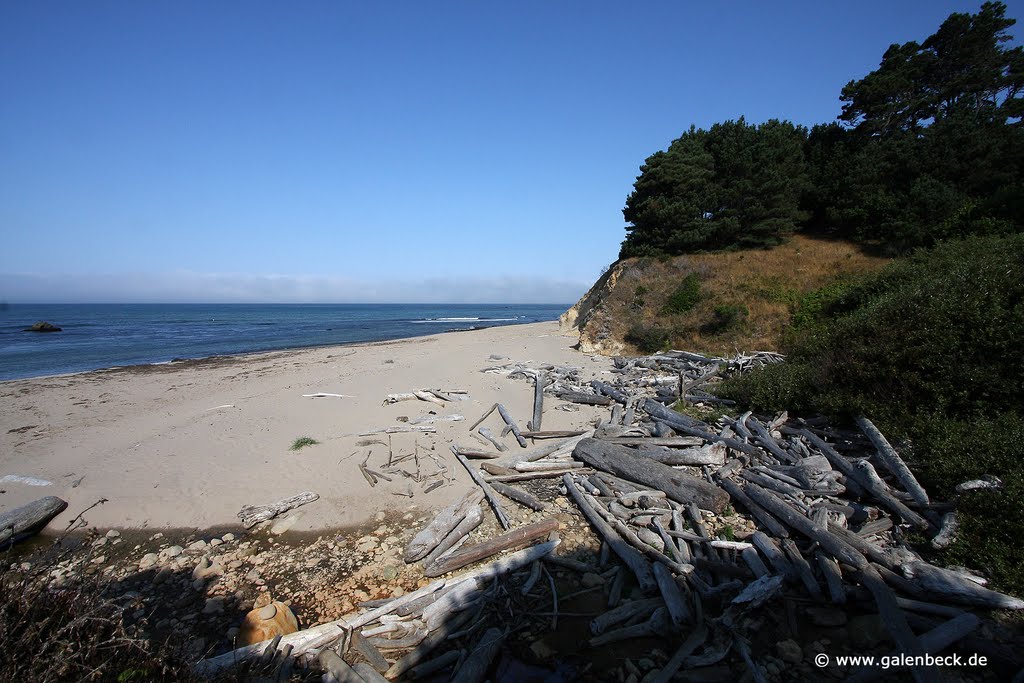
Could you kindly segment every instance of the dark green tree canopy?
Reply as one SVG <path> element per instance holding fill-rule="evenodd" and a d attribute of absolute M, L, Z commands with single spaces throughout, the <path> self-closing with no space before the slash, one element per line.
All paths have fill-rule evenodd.
<path fill-rule="evenodd" d="M 632 225 L 622 246 L 621 257 L 668 253 L 672 254 L 737 246 L 764 246 L 778 242 L 780 236 L 795 230 L 803 215 L 798 206 L 805 179 L 803 147 L 806 130 L 790 123 L 773 120 L 755 127 L 742 119 L 717 124 L 707 131 L 693 127 L 670 145 L 669 150 L 657 152 L 647 159 L 623 210 L 624 216 Z"/>
<path fill-rule="evenodd" d="M 873 135 L 911 131 L 916 132 L 933 121 L 954 117 L 970 118 L 979 123 L 994 122 L 1004 123 L 1009 119 L 1019 118 L 1022 111 L 1021 89 L 1024 84 L 1024 47 L 1007 48 L 1005 44 L 1011 38 L 1006 32 L 1016 21 L 1005 17 L 1006 6 L 1001 2 L 985 2 L 977 14 L 954 13 L 947 18 L 936 32 L 922 43 L 912 42 L 891 45 L 884 55 L 879 68 L 860 80 L 850 81 L 842 90 L 843 112 L 839 118 L 862 133 Z"/>

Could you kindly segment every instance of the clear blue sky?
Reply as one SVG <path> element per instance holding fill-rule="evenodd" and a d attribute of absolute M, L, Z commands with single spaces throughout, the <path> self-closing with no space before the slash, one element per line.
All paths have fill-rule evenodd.
<path fill-rule="evenodd" d="M 751 122 L 783 117 L 805 125 L 834 119 L 841 86 L 875 68 L 888 44 L 927 37 L 951 11 L 976 11 L 981 2 L 579 2 L 3 2 L 0 13 L 0 300 L 18 301 L 574 301 L 615 257 L 625 232 L 621 209 L 644 159 L 687 129 L 745 115 Z M 1011 17 L 1021 18 L 1019 3 L 1008 3 Z"/>

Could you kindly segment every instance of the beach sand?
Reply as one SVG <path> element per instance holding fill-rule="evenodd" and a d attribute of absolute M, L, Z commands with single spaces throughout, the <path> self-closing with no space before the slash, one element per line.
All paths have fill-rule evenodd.
<path fill-rule="evenodd" d="M 532 413 L 533 383 L 480 370 L 506 362 L 491 360 L 492 354 L 531 364 L 579 365 L 582 379 L 600 376 L 612 366 L 609 358 L 587 356 L 571 348 L 577 339 L 559 334 L 557 322 L 511 326 L 360 345 L 319 348 L 127 368 L 0 383 L 0 509 L 8 509 L 46 495 L 60 496 L 70 507 L 50 524 L 49 531 L 61 531 L 74 515 L 102 498 L 108 501 L 87 513 L 88 524 L 101 528 L 191 528 L 238 527 L 238 511 L 245 505 L 267 504 L 309 490 L 321 498 L 301 508 L 295 532 L 359 526 L 378 514 L 442 507 L 473 485 L 449 449 L 453 443 L 484 449 L 467 429 L 494 402 L 503 402 L 524 431 Z M 423 457 L 429 451 L 453 473 L 454 481 L 425 495 L 422 484 L 400 475 L 371 489 L 357 467 L 369 455 L 368 467 L 377 470 L 388 460 L 388 446 L 357 444 L 368 438 L 387 441 L 387 436 L 359 437 L 361 431 L 401 424 L 398 418 L 426 416 L 430 411 L 464 414 L 466 421 L 437 423 L 437 434 L 394 434 L 391 441 L 395 457 L 417 450 Z M 386 394 L 425 388 L 469 391 L 469 400 L 439 405 L 417 400 L 382 406 Z M 583 405 L 577 413 L 555 410 L 558 401 L 546 400 L 543 429 L 573 429 L 587 426 L 600 410 Z M 307 435 L 321 443 L 290 452 L 294 440 Z M 499 434 L 503 425 L 496 411 L 484 424 Z M 430 457 L 419 458 L 422 474 L 438 469 Z M 346 394 L 352 398 L 304 398 L 315 392 Z M 45 486 L 32 485 L 11 476 L 53 482 Z M 504 439 L 511 449 L 518 448 L 511 434 Z M 411 459 L 405 469 L 415 472 Z"/>

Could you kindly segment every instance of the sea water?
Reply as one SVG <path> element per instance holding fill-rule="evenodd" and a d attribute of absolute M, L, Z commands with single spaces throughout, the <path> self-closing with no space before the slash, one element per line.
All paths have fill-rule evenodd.
<path fill-rule="evenodd" d="M 23 305 L 14 304 L 0 308 L 0 380 L 5 380 L 77 372 L 121 366 L 168 362 L 173 360 L 394 339 L 493 326 L 556 320 L 570 305 L 476 304 L 69 304 Z M 23 331 L 37 321 L 47 321 L 63 329 L 59 332 L 39 333 Z"/>

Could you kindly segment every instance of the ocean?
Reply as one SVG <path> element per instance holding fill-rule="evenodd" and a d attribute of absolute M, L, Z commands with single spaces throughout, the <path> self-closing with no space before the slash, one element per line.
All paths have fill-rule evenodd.
<path fill-rule="evenodd" d="M 120 366 L 159 363 L 174 360 L 403 338 L 492 326 L 520 324 L 554 320 L 571 305 L 471 304 L 69 304 L 23 305 L 0 306 L 0 380 L 6 380 L 78 372 Z M 38 321 L 46 321 L 62 328 L 62 332 L 32 333 L 23 330 Z"/>

